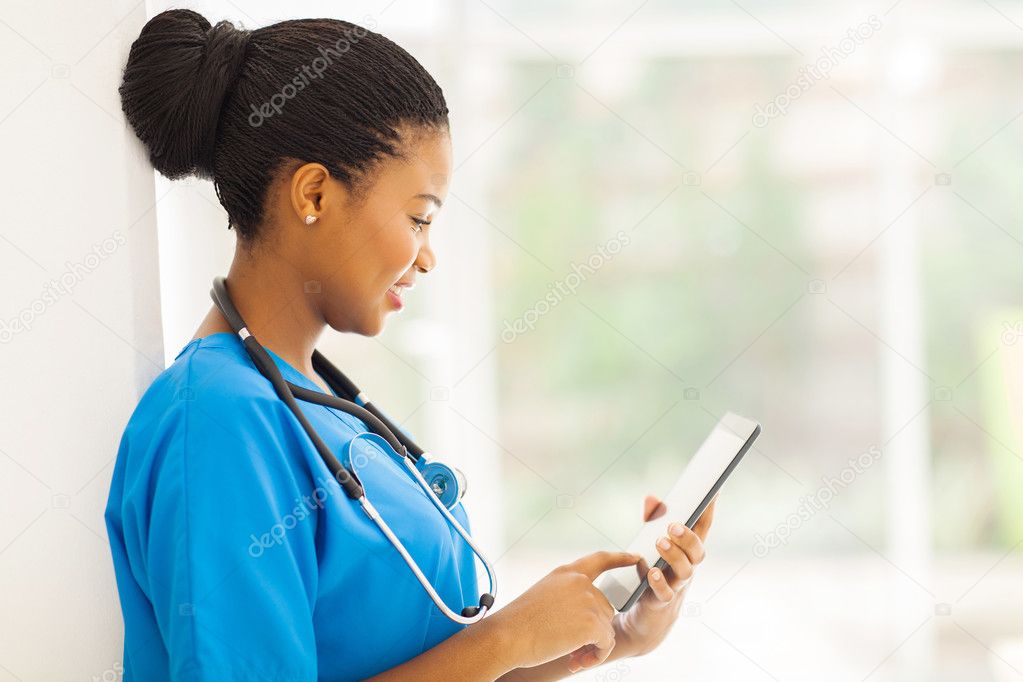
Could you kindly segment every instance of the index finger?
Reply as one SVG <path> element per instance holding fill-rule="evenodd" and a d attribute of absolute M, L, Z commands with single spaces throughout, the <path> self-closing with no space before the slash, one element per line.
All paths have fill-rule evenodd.
<path fill-rule="evenodd" d="M 642 558 L 638 555 L 626 552 L 598 551 L 578 559 L 568 566 L 594 580 L 601 574 L 609 569 L 635 565 Z"/>

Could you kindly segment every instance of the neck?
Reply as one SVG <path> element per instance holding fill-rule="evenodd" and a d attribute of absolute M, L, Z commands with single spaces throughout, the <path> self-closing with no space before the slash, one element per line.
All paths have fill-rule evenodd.
<path fill-rule="evenodd" d="M 301 276 L 292 269 L 280 266 L 284 259 L 267 258 L 259 259 L 249 256 L 239 244 L 227 277 L 227 285 L 231 299 L 244 320 L 247 328 L 261 343 L 316 383 L 323 385 L 313 371 L 311 358 L 317 342 L 326 324 L 319 312 L 310 305 Z M 199 336 L 212 331 L 230 331 L 230 326 L 215 304 L 201 326 Z"/>

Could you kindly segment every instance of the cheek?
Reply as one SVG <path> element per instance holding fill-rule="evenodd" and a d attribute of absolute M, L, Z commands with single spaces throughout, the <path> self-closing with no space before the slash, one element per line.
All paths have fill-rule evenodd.
<path fill-rule="evenodd" d="M 323 270 L 334 272 L 338 284 L 342 285 L 359 298 L 382 294 L 384 290 L 400 278 L 416 258 L 418 250 L 417 242 L 410 228 L 393 221 L 383 224 L 366 221 L 359 233 L 350 233 L 321 251 L 327 263 Z"/>
<path fill-rule="evenodd" d="M 418 240 L 410 228 L 398 221 L 382 225 L 375 225 L 357 235 L 350 235 L 342 248 L 333 249 L 333 253 L 342 253 L 344 262 L 330 258 L 328 296 L 323 312 L 329 325 L 335 329 L 373 335 L 380 330 L 367 328 L 379 323 L 379 311 L 386 295 L 386 289 L 401 278 L 418 255 Z M 366 221 L 361 225 L 373 224 Z"/>
<path fill-rule="evenodd" d="M 381 276 L 386 280 L 385 288 L 401 277 L 414 261 L 417 254 L 417 243 L 414 234 L 409 227 L 401 230 L 401 226 L 393 226 L 381 231 L 381 238 L 374 246 L 371 257 L 379 264 Z"/>

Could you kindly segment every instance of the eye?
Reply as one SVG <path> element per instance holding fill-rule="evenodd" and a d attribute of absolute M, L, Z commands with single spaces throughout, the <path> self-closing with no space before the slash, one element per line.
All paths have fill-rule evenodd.
<path fill-rule="evenodd" d="M 412 216 L 409 216 L 413 223 L 413 227 L 412 225 L 411 228 L 417 234 L 422 231 L 424 225 L 430 225 L 432 221 L 427 221 L 416 218 Z"/>

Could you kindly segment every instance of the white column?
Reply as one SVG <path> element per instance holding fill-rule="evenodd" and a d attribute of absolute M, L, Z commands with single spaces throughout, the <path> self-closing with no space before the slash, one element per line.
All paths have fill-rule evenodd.
<path fill-rule="evenodd" d="M 146 19 L 144 8 L 129 1 L 86 5 L 51 1 L 5 4 L 0 20 L 0 142 L 5 162 L 0 169 L 3 204 L 0 231 L 0 413 L 0 579 L 4 594 L 0 624 L 0 680 L 119 679 L 122 655 L 122 625 L 103 516 L 115 456 L 122 431 L 142 391 L 163 367 L 152 171 L 140 146 L 121 114 L 117 89 L 129 47 Z"/>
<path fill-rule="evenodd" d="M 905 576 L 893 570 L 891 581 L 892 612 L 890 641 L 900 642 L 909 637 L 890 662 L 895 679 L 932 679 L 936 648 L 936 628 L 926 625 L 910 636 L 927 615 L 932 587 L 932 531 L 930 519 L 931 455 L 929 439 L 929 408 L 916 415 L 932 396 L 925 354 L 922 314 L 920 216 L 926 195 L 878 240 L 879 337 L 891 348 L 879 346 L 882 390 L 882 437 L 888 439 L 897 434 L 883 449 L 887 485 L 883 511 L 887 522 L 885 555 Z M 929 51 L 901 34 L 893 39 L 878 58 L 876 116 L 915 148 L 927 156 L 929 139 L 921 135 L 929 110 L 919 102 L 926 83 Z M 878 216 L 897 216 L 941 171 L 879 129 L 882 139 L 877 156 Z"/>

